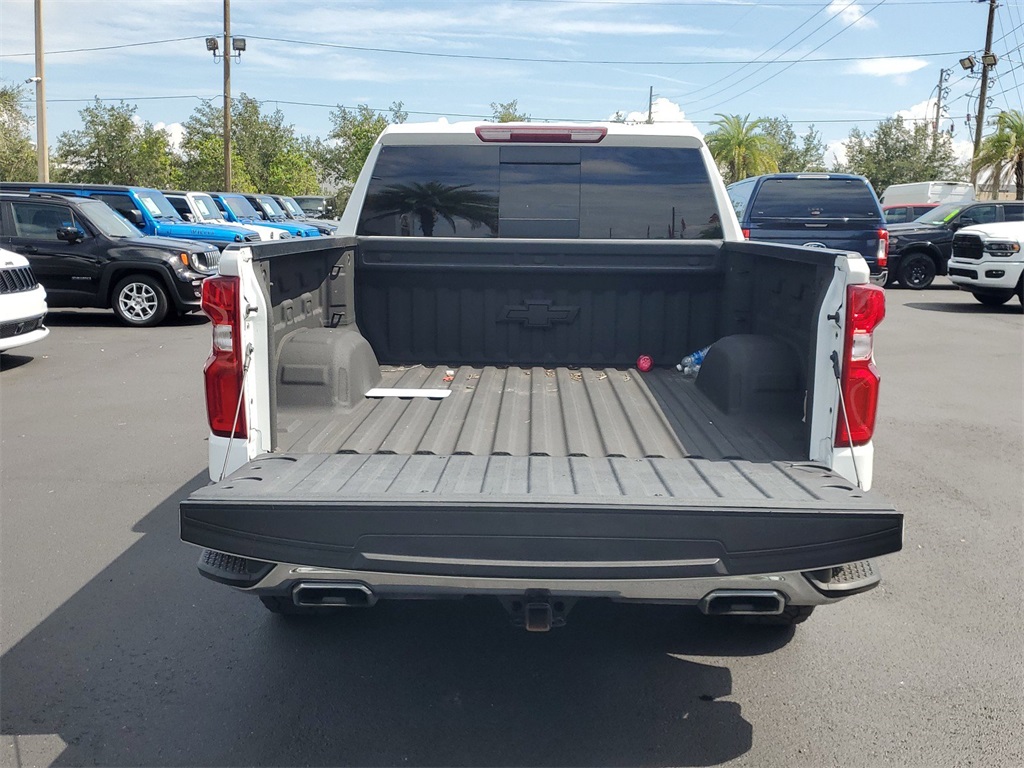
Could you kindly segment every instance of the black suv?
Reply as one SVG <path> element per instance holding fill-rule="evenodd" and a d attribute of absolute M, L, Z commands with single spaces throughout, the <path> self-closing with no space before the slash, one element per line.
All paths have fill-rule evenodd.
<path fill-rule="evenodd" d="M 216 272 L 220 254 L 216 247 L 204 242 L 144 236 L 101 200 L 75 196 L 69 197 L 48 193 L 0 193 L 0 245 L 26 256 L 39 282 L 46 288 L 49 307 L 110 307 L 127 326 L 151 326 L 160 323 L 170 312 L 185 313 L 199 310 L 202 279 Z"/>
<path fill-rule="evenodd" d="M 889 272 L 891 282 L 898 282 L 908 289 L 923 289 L 931 285 L 936 275 L 945 275 L 951 254 L 954 232 L 966 226 L 1006 221 L 1024 221 L 1024 201 L 977 201 L 967 203 L 961 202 L 944 204 L 930 210 L 912 222 L 889 225 L 890 239 Z"/>

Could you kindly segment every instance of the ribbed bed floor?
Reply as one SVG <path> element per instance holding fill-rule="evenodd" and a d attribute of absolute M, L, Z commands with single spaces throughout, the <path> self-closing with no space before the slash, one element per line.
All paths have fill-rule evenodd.
<path fill-rule="evenodd" d="M 450 389 L 452 394 L 443 399 L 384 397 L 364 400 L 354 408 L 328 416 L 321 411 L 291 411 L 278 413 L 278 450 L 294 453 L 348 453 L 363 454 L 666 458 L 699 457 L 713 459 L 738 458 L 756 461 L 797 458 L 766 435 L 751 430 L 738 419 L 726 419 L 708 402 L 690 380 L 670 369 L 640 374 L 634 369 L 460 367 L 447 382 L 445 367 L 414 366 L 406 368 L 382 367 L 383 387 L 422 389 Z"/>

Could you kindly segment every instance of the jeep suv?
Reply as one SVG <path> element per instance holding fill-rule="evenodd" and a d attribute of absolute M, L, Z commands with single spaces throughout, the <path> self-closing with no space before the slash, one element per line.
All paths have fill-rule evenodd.
<path fill-rule="evenodd" d="M 45 287 L 50 307 L 93 307 L 112 308 L 121 321 L 130 326 L 151 326 L 160 323 L 170 312 L 185 313 L 199 310 L 202 279 L 217 272 L 220 252 L 213 244 L 143 235 L 104 202 L 93 198 L 42 193 L 0 193 L 0 245 L 26 257 L 37 280 Z"/>
<path fill-rule="evenodd" d="M 730 185 L 727 189 L 746 239 L 858 252 L 867 261 L 873 284 L 885 284 L 887 276 L 888 233 L 880 204 L 871 186 L 863 176 L 836 173 L 778 173 L 749 178 Z"/>
<path fill-rule="evenodd" d="M 938 206 L 912 222 L 890 225 L 890 273 L 893 283 L 897 281 L 907 288 L 918 290 L 930 286 L 936 275 L 946 275 L 952 250 L 954 233 L 963 227 L 1007 221 L 1024 221 L 1024 201 L 973 201 L 949 203 Z"/>

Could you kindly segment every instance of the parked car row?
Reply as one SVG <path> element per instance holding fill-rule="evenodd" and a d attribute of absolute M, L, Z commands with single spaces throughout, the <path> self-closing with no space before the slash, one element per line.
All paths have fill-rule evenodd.
<path fill-rule="evenodd" d="M 131 186 L 24 183 L 1 183 L 0 188 L 0 245 L 26 260 L 52 307 L 110 307 L 127 326 L 157 325 L 170 314 L 198 311 L 201 281 L 216 272 L 221 250 L 233 244 L 333 234 L 337 225 L 321 220 L 310 222 L 294 199 L 280 196 L 157 190 Z M 22 336 L 28 326 L 16 324 L 9 330 L 5 324 L 1 333 Z"/>
<path fill-rule="evenodd" d="M 955 233 L 969 226 L 1024 221 L 1024 201 L 977 201 L 971 184 L 948 182 L 932 182 L 887 188 L 886 195 L 896 200 L 913 193 L 954 196 L 954 201 L 940 204 L 930 202 L 894 204 L 906 215 L 920 211 L 919 216 L 900 224 L 888 219 L 866 178 L 845 174 L 810 173 L 804 174 L 771 174 L 745 179 L 727 187 L 741 226 L 747 239 L 858 251 L 869 264 L 873 281 L 888 286 L 898 284 L 916 291 L 931 286 L 937 275 L 964 278 L 949 271 Z M 1012 268 L 1001 271 L 991 291 L 975 291 L 975 295 L 1008 299 L 1021 290 L 1020 275 Z M 1016 282 L 1009 275 L 1017 273 Z"/>

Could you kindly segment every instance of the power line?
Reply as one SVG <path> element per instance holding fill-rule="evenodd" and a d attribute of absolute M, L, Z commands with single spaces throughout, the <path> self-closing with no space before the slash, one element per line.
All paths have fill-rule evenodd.
<path fill-rule="evenodd" d="M 795 64 L 804 61 L 809 62 L 814 60 L 806 59 L 800 59 L 788 64 L 782 69 L 772 74 L 738 94 L 732 96 L 709 107 L 703 108 L 706 110 L 714 109 L 732 100 L 740 97 L 746 94 L 788 70 Z M 858 17 L 850 22 L 809 52 L 812 53 L 818 50 L 867 16 L 887 1 L 881 0 Z M 863 57 L 866 58 L 890 58 L 888 57 Z"/>
<path fill-rule="evenodd" d="M 48 56 L 72 53 L 89 52 L 124 49 L 200 39 L 204 39 L 206 35 L 191 36 L 167 39 L 137 42 L 104 46 L 90 47 L 52 51 L 47 51 L 43 54 Z M 34 56 L 35 52 L 23 52 L 19 53 L 8 53 L 0 54 L 0 58 L 6 58 L 30 56 Z"/>
<path fill-rule="evenodd" d="M 504 56 L 431 52 L 386 48 L 369 47 L 253 35 L 249 34 L 246 38 L 288 44 L 377 53 L 384 53 L 435 58 L 510 62 L 594 65 L 684 66 L 725 65 L 735 65 L 759 63 L 755 60 L 714 60 L 696 61 L 576 59 Z M 842 62 L 882 59 L 927 58 L 961 55 L 964 51 L 944 51 L 927 53 L 839 57 L 824 57 L 813 59 L 802 58 L 787 60 L 779 60 L 771 63 L 784 64 Z"/>
<path fill-rule="evenodd" d="M 754 61 L 758 61 L 762 57 L 766 55 L 773 49 L 782 43 L 811 21 L 814 18 L 828 7 L 826 4 L 820 6 L 817 11 L 778 41 L 770 46 L 757 56 Z M 711 83 L 695 90 L 682 94 L 675 98 L 682 99 L 690 97 L 696 94 L 718 86 L 720 82 Z M 751 62 L 725 76 L 724 80 L 732 77 L 742 71 L 753 62 Z M 806 37 L 781 53 L 777 58 L 781 58 L 781 56 L 788 52 Z M 741 78 L 739 82 L 747 78 Z M 737 83 L 732 83 L 729 87 Z M 814 30 L 820 29 L 820 26 Z M 755 73 L 760 70 L 759 68 Z"/>
<path fill-rule="evenodd" d="M 149 100 L 173 100 L 194 99 L 202 101 L 213 101 L 221 98 L 220 94 L 205 95 L 193 94 L 180 94 L 176 95 L 107 98 L 97 97 L 89 99 L 47 99 L 48 103 L 126 102 Z M 332 109 L 357 110 L 359 106 L 349 106 L 337 104 L 268 98 L 252 99 L 261 105 L 270 104 Z M 795 120 L 786 119 L 792 124 L 853 124 L 883 120 L 887 117 L 875 115 L 856 118 L 826 118 Z M 491 118 L 491 114 L 473 113 L 462 113 L 410 110 L 403 110 L 409 114 L 433 117 L 479 119 Z M 532 119 L 536 122 L 553 122 L 576 123 L 607 122 L 606 118 L 585 118 L 537 117 Z M 688 118 L 680 121 L 669 121 L 659 120 L 658 123 L 692 123 L 700 125 L 710 125 L 714 120 L 700 120 Z M 373 111 L 382 114 L 387 114 L 391 112 L 390 108 L 377 108 L 367 107 Z M 927 121 L 932 118 L 922 117 L 920 118 L 904 118 L 905 121 Z"/>

